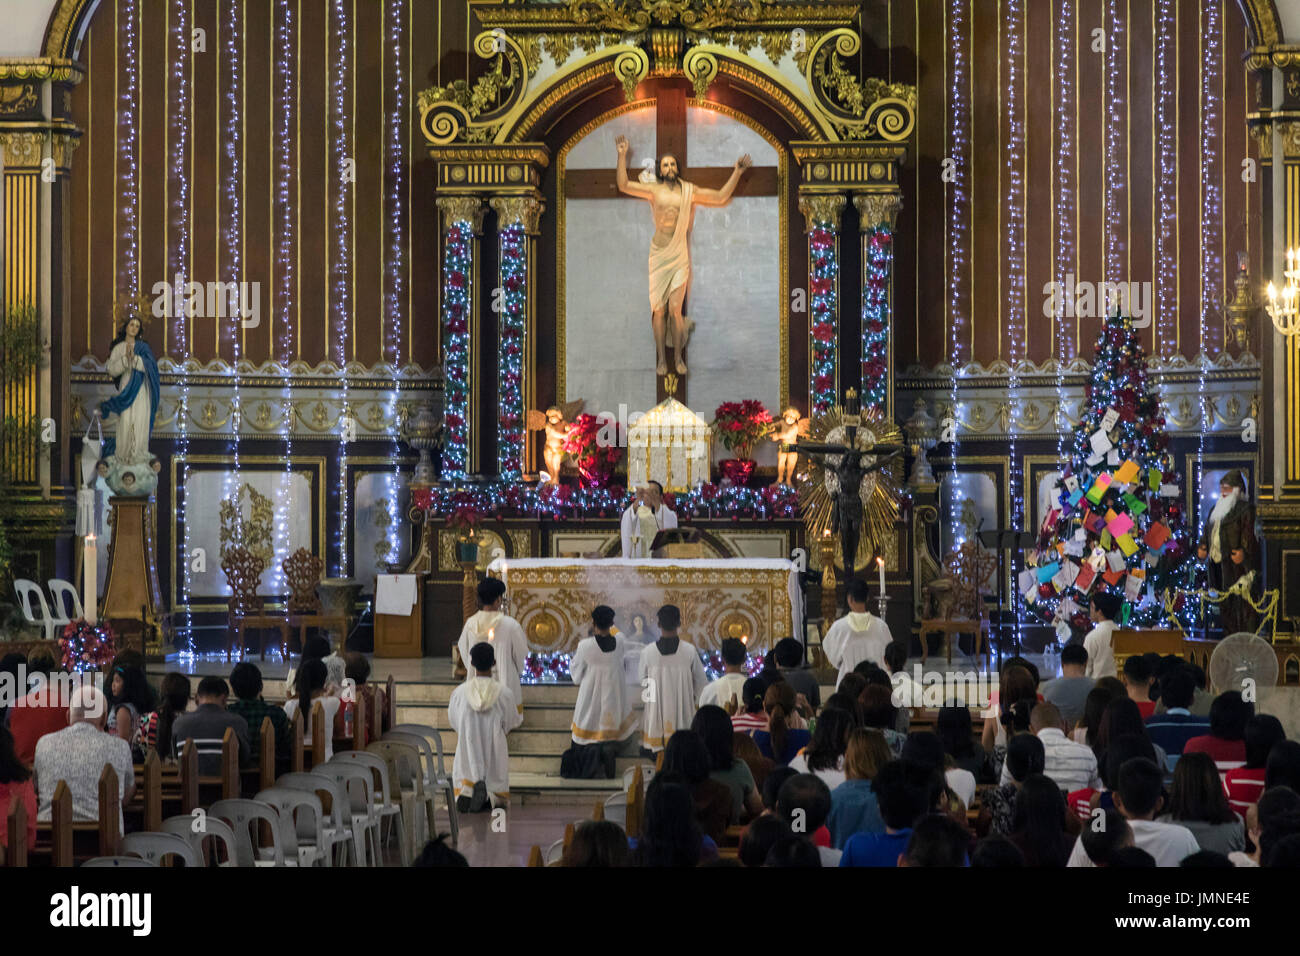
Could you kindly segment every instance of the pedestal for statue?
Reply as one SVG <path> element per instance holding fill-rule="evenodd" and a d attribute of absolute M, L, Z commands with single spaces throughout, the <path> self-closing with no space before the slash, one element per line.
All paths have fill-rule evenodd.
<path fill-rule="evenodd" d="M 156 504 L 152 496 L 114 496 L 109 499 L 113 532 L 109 549 L 108 569 L 99 615 L 101 619 L 109 622 L 125 646 L 136 646 L 151 660 L 162 660 L 166 624 L 157 569 L 156 528 Z"/>

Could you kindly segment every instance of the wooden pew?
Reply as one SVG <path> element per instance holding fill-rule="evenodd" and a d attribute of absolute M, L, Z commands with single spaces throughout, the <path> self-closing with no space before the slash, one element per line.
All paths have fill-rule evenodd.
<path fill-rule="evenodd" d="M 639 837 L 644 804 L 644 793 L 643 774 L 640 764 L 637 764 L 628 790 L 628 798 L 625 829 L 628 837 L 633 838 Z"/>
<path fill-rule="evenodd" d="M 391 672 L 385 681 L 382 722 L 376 725 L 386 732 L 397 724 L 396 717 L 395 692 L 395 681 Z"/>
<path fill-rule="evenodd" d="M 4 862 L 5 866 L 15 868 L 28 866 L 27 826 L 28 822 L 26 808 L 20 796 L 15 794 L 7 811 L 8 844 Z"/>
<path fill-rule="evenodd" d="M 98 819 L 94 821 L 74 821 L 70 789 L 64 780 L 59 781 L 52 799 L 51 820 L 37 824 L 37 843 L 28 855 L 57 867 L 73 866 L 76 860 L 88 859 L 94 856 L 118 856 L 121 843 L 120 814 L 121 800 L 117 773 L 110 764 L 106 764 L 99 779 L 97 796 L 99 805 Z M 85 834 L 93 834 L 95 838 L 92 852 L 76 852 L 75 845 L 77 836 L 82 835 L 85 844 Z"/>
<path fill-rule="evenodd" d="M 73 826 L 74 832 L 92 832 L 98 835 L 98 856 L 115 856 L 119 854 L 121 845 L 121 818 L 120 814 L 121 800 L 118 776 L 111 764 L 105 764 L 98 785 L 98 822 L 76 822 Z"/>
<path fill-rule="evenodd" d="M 133 766 L 138 785 L 131 801 L 122 809 L 128 831 L 158 832 L 163 818 L 163 808 L 165 771 L 156 752 L 151 750 L 143 763 Z M 174 791 L 178 775 L 173 771 L 171 775 Z M 172 799 L 178 798 L 178 792 Z"/>
<path fill-rule="evenodd" d="M 575 831 L 575 827 L 573 823 L 567 823 L 565 829 L 563 839 L 563 852 L 567 855 L 573 841 Z"/>
<path fill-rule="evenodd" d="M 178 782 L 181 812 L 189 814 L 200 807 L 197 747 L 191 738 L 183 746 L 179 766 Z"/>
<path fill-rule="evenodd" d="M 292 745 L 290 765 L 292 772 L 302 772 L 305 768 L 304 739 L 304 718 L 300 709 L 296 709 L 290 723 L 290 729 Z"/>
<path fill-rule="evenodd" d="M 605 817 L 604 810 L 604 803 L 602 800 L 598 800 L 595 804 L 592 817 L 593 821 L 604 821 Z"/>
<path fill-rule="evenodd" d="M 73 867 L 73 814 L 71 793 L 65 780 L 59 780 L 52 797 L 50 822 L 37 822 L 36 842 L 29 850 L 28 857 L 30 862 L 57 867 Z"/>
<path fill-rule="evenodd" d="M 215 799 L 235 799 L 240 797 L 239 747 L 233 728 L 227 727 L 223 735 L 219 773 L 215 776 L 200 776 L 197 782 L 199 786 L 221 794 Z M 203 800 L 203 805 L 208 805 L 216 800 Z"/>
<path fill-rule="evenodd" d="M 276 775 L 274 727 L 268 715 L 263 719 L 259 732 L 259 740 L 255 763 L 247 768 L 241 768 L 240 773 L 242 797 L 250 798 L 262 790 L 273 787 Z"/>
<path fill-rule="evenodd" d="M 358 693 L 357 698 L 353 703 L 353 731 L 350 744 L 352 749 L 363 750 L 367 747 L 368 730 L 376 725 L 372 721 L 373 703 L 377 701 L 377 696 L 373 693 L 369 695 Z"/>
<path fill-rule="evenodd" d="M 527 867 L 537 867 L 539 868 L 544 866 L 542 849 L 537 844 L 531 847 L 527 863 Z"/>
<path fill-rule="evenodd" d="M 311 717 L 312 729 L 311 765 L 308 769 L 322 765 L 326 762 L 327 740 L 327 734 L 332 735 L 333 727 L 327 727 L 323 702 L 319 699 L 313 704 Z"/>

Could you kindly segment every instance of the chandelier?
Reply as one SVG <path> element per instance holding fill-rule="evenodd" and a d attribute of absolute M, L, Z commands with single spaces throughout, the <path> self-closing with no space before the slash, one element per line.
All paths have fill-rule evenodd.
<path fill-rule="evenodd" d="M 1300 250 L 1288 249 L 1286 255 L 1287 264 L 1284 274 L 1287 280 L 1280 293 L 1271 281 L 1267 288 L 1268 301 L 1265 307 L 1277 331 L 1283 336 L 1292 336 L 1300 333 Z"/>

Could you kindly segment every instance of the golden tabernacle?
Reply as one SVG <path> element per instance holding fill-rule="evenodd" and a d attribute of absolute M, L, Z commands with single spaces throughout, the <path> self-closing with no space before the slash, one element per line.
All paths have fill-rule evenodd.
<path fill-rule="evenodd" d="M 565 558 L 494 560 L 488 573 L 506 581 L 508 612 L 522 623 L 531 650 L 541 653 L 572 652 L 589 630 L 591 609 L 604 603 L 616 611 L 616 627 L 626 639 L 648 642 L 657 638 L 656 611 L 665 604 L 678 605 L 682 616 L 681 636 L 702 650 L 718 650 L 724 637 L 744 639 L 750 652 L 762 654 L 781 638 L 802 634 L 803 603 L 796 564 L 783 559 L 678 559 L 656 560 L 612 559 L 593 561 Z"/>

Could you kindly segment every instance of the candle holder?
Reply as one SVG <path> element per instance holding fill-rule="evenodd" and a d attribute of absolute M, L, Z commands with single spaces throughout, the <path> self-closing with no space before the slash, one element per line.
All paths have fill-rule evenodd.
<path fill-rule="evenodd" d="M 880 594 L 877 598 L 878 616 L 882 621 L 886 620 L 886 615 L 889 598 L 886 594 Z"/>

